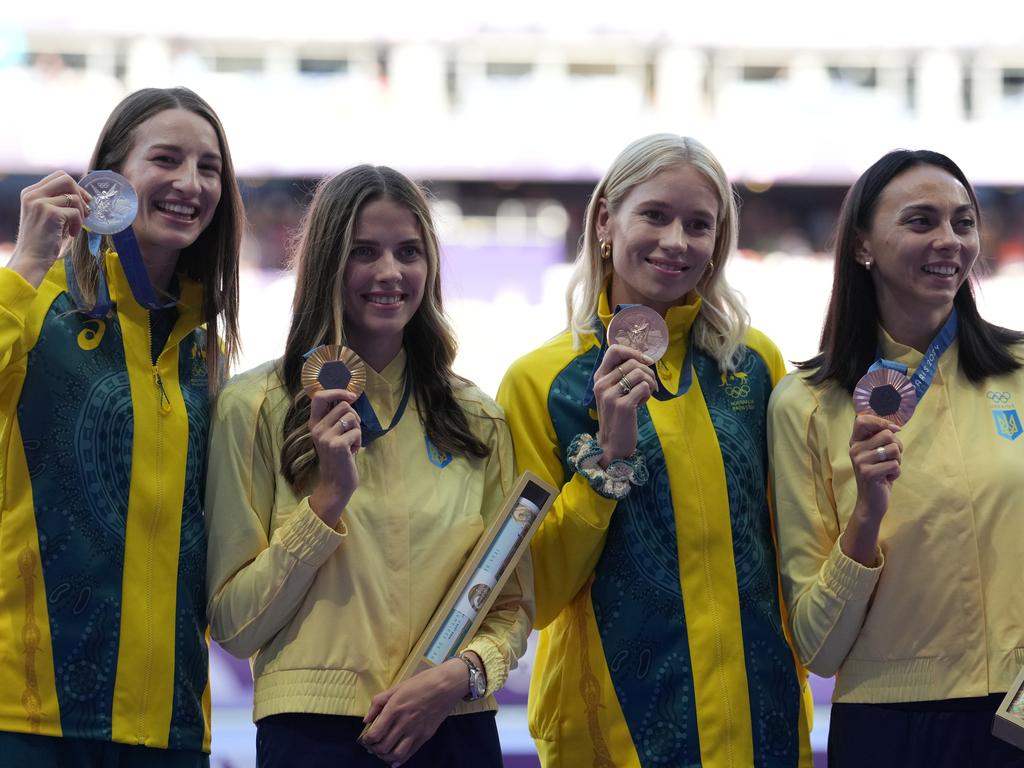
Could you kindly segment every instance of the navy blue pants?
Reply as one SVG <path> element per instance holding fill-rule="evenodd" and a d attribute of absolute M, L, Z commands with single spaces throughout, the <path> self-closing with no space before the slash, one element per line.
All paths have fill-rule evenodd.
<path fill-rule="evenodd" d="M 356 740 L 364 726 L 361 718 L 318 714 L 295 713 L 269 716 L 257 721 L 257 763 L 260 768 L 378 768 L 387 764 L 367 752 Z M 432 736 L 402 768 L 499 768 L 503 765 L 494 712 L 481 712 L 447 717 Z"/>
<path fill-rule="evenodd" d="M 209 768 L 210 762 L 209 755 L 196 751 L 172 750 L 86 739 L 57 737 L 11 732 L 0 732 L 0 765 L 21 768 Z"/>
<path fill-rule="evenodd" d="M 1024 768 L 1024 752 L 990 735 L 994 714 L 1004 694 L 993 694 L 987 697 L 889 704 L 833 704 L 829 728 L 828 768 Z"/>

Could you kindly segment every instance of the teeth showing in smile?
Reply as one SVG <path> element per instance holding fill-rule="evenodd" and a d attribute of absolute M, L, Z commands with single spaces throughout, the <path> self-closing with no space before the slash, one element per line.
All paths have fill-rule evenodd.
<path fill-rule="evenodd" d="M 679 263 L 651 260 L 647 260 L 651 265 L 660 270 L 668 272 L 678 273 L 683 271 L 684 265 Z"/>
<path fill-rule="evenodd" d="M 154 205 L 160 210 L 166 212 L 188 217 L 190 218 L 195 216 L 197 209 L 195 206 L 163 202 L 158 202 Z"/>
<path fill-rule="evenodd" d="M 400 303 L 403 297 L 394 295 L 388 296 L 368 295 L 366 298 L 368 302 L 376 304 L 387 305 L 392 305 Z"/>
<path fill-rule="evenodd" d="M 952 276 L 956 274 L 957 270 L 956 266 L 946 265 L 926 265 L 921 268 L 927 273 L 942 276 Z"/>

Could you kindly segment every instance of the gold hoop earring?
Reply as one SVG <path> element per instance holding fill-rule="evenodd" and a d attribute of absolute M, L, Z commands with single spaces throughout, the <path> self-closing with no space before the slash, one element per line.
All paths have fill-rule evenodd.
<path fill-rule="evenodd" d="M 600 251 L 602 259 L 607 260 L 612 257 L 612 246 L 610 241 L 600 240 Z"/>

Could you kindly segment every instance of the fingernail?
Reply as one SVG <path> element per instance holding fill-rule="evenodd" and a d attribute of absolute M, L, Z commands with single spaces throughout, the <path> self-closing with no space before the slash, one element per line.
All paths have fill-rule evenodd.
<path fill-rule="evenodd" d="M 653 365 L 656 361 L 651 357 L 646 354 L 642 354 L 642 358 L 647 365 Z"/>

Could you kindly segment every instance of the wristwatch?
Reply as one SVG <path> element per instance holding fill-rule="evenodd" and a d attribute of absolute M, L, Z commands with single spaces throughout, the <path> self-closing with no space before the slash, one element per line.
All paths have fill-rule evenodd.
<path fill-rule="evenodd" d="M 469 674 L 469 692 L 464 698 L 465 701 L 476 701 L 484 697 L 486 693 L 486 678 L 483 670 L 465 653 L 459 652 L 455 657 L 462 660 L 467 666 Z"/>

